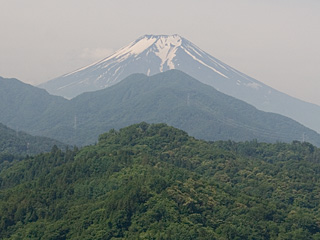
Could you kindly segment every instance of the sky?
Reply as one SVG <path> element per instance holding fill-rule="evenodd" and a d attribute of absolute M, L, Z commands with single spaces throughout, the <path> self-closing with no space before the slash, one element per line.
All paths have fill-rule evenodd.
<path fill-rule="evenodd" d="M 178 34 L 192 42 L 203 50 L 234 68 L 274 88 L 297 98 L 320 105 L 320 0 L 167 0 L 158 1 L 150 0 L 29 0 L 0 0 L 0 77 L 16 78 L 24 82 L 36 85 L 100 60 L 145 34 Z"/>

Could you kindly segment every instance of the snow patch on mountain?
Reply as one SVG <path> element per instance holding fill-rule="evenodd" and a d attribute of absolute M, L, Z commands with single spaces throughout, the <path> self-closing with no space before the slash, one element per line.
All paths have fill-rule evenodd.
<path fill-rule="evenodd" d="M 100 61 L 96 62 L 95 62 L 91 64 L 76 70 L 72 72 L 66 74 L 61 77 L 67 77 L 74 74 L 78 72 L 80 72 L 89 68 L 92 66 L 94 66 L 100 62 Z"/>
<path fill-rule="evenodd" d="M 260 84 L 253 82 L 249 83 L 245 84 L 245 85 L 254 89 L 258 89 L 262 87 Z"/>
<path fill-rule="evenodd" d="M 162 37 L 157 41 L 156 42 L 155 46 L 157 50 L 154 55 L 158 56 L 161 60 L 160 71 L 162 73 L 164 64 L 166 63 L 169 68 L 170 69 L 174 69 L 175 67 L 173 60 L 176 55 L 176 52 L 179 46 L 181 46 L 182 41 L 181 37 L 177 35 L 173 35 L 173 36 L 166 37 Z"/>
<path fill-rule="evenodd" d="M 229 78 L 228 77 L 219 71 L 217 70 L 213 67 L 205 63 L 201 60 L 196 57 L 189 52 L 186 48 L 182 47 L 188 55 L 189 55 L 195 60 L 201 64 L 211 69 L 212 70 L 225 78 Z"/>
<path fill-rule="evenodd" d="M 133 55 L 138 55 L 150 47 L 156 40 L 157 39 L 147 38 L 141 38 L 140 40 L 132 42 L 132 43 L 116 52 L 112 55 L 101 62 L 105 62 L 111 59 L 111 58 L 115 58 L 120 62 L 124 60 Z"/>

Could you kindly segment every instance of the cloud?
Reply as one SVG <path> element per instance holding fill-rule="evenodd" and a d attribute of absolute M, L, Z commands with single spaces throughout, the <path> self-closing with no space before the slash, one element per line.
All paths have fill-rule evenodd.
<path fill-rule="evenodd" d="M 113 53 L 115 51 L 111 48 L 84 48 L 81 53 L 80 56 L 80 58 L 92 61 L 100 60 L 107 57 Z"/>

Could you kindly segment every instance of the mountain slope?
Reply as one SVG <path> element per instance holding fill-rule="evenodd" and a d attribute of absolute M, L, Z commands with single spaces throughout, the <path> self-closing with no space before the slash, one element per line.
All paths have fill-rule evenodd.
<path fill-rule="evenodd" d="M 11 129 L 0 123 L 0 154 L 7 153 L 17 155 L 29 155 L 38 154 L 42 152 L 49 152 L 55 144 L 60 148 L 65 148 L 66 145 L 58 141 L 49 138 L 32 136 L 23 132 L 18 132 Z"/>
<path fill-rule="evenodd" d="M 208 86 L 177 70 L 173 70 L 149 77 L 139 74 L 131 76 L 114 86 L 97 92 L 83 94 L 71 100 L 78 122 L 78 133 L 85 135 L 85 130 L 91 126 L 91 131 L 98 133 L 111 128 L 120 128 L 130 124 L 145 121 L 152 123 L 163 122 L 184 130 L 194 137 L 209 140 L 226 140 L 230 139 L 240 141 L 255 139 L 268 142 L 302 140 L 303 135 L 314 144 L 319 145 L 319 134 L 286 117 L 271 113 L 262 112 L 244 102 L 223 94 Z"/>
<path fill-rule="evenodd" d="M 45 127 L 56 125 L 55 116 L 55 111 L 60 109 L 62 110 L 68 101 L 61 97 L 53 96 L 44 90 L 24 83 L 16 79 L 9 79 L 0 77 L 0 108 L 1 112 L 0 117 L 0 122 L 15 130 L 21 130 L 28 131 L 35 128 L 41 128 L 41 122 L 45 123 Z"/>
<path fill-rule="evenodd" d="M 168 36 L 166 35 L 145 35 L 134 41 L 127 46 L 117 51 L 112 55 L 100 61 L 52 80 L 39 86 L 45 89 L 52 94 L 72 98 L 84 92 L 99 90 L 114 85 L 128 76 L 134 73 L 143 73 L 147 75 L 153 75 L 171 69 L 177 69 L 182 71 L 204 83 L 212 86 L 224 93 L 245 101 L 261 110 L 265 111 L 278 113 L 292 118 L 308 127 L 320 132 L 320 106 L 304 102 L 273 89 L 258 81 L 238 71 L 208 54 L 187 40 L 177 35 Z"/>
<path fill-rule="evenodd" d="M 199 239 L 318 239 L 320 231 L 319 223 L 320 165 L 320 150 L 306 143 L 278 144 L 220 142 L 210 143 L 194 139 L 182 131 L 163 124 L 151 125 L 141 123 L 116 131 L 111 131 L 102 135 L 96 145 L 83 148 L 79 151 L 63 151 L 56 149 L 49 153 L 26 159 L 0 172 L 0 239 L 8 239 L 181 239 L 186 240 Z"/>
<path fill-rule="evenodd" d="M 16 111 L 16 119 L 20 120 L 18 127 L 35 135 L 47 136 L 67 143 L 81 145 L 94 143 L 100 134 L 113 128 L 118 129 L 125 126 L 143 121 L 154 123 L 163 122 L 186 131 L 191 135 L 205 140 L 228 140 L 243 141 L 255 139 L 267 142 L 305 140 L 320 147 L 320 135 L 315 132 L 288 118 L 276 114 L 263 112 L 242 101 L 226 95 L 202 83 L 182 72 L 177 70 L 172 70 L 149 77 L 142 74 L 134 74 L 114 86 L 99 91 L 82 94 L 72 100 L 68 100 L 44 94 L 48 99 L 42 100 L 45 110 L 38 115 L 25 121 L 24 110 L 30 108 L 32 113 L 35 104 L 31 104 L 22 109 L 22 117 Z M 38 99 L 33 95 L 35 103 Z"/>

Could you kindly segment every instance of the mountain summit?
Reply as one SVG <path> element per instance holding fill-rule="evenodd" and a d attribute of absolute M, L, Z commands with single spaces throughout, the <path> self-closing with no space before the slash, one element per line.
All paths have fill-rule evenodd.
<path fill-rule="evenodd" d="M 274 89 L 240 72 L 208 54 L 186 39 L 178 35 L 144 35 L 131 43 L 127 46 L 120 49 L 110 56 L 102 60 L 42 84 L 39 87 L 46 89 L 49 93 L 62 96 L 70 99 L 84 92 L 93 91 L 109 87 L 119 82 L 128 76 L 134 73 L 142 73 L 148 75 L 152 75 L 172 69 L 180 70 L 206 84 L 211 86 L 224 93 L 242 100 L 264 111 L 273 112 L 281 114 L 294 119 L 307 126 L 319 132 L 320 132 L 320 107 L 311 103 L 307 103 L 289 96 Z"/>

